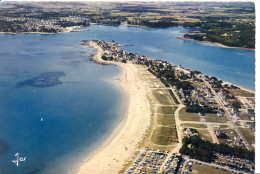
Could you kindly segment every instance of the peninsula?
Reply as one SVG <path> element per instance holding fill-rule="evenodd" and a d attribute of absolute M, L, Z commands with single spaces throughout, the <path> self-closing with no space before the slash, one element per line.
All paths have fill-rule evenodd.
<path fill-rule="evenodd" d="M 6 135 L 5 139 L 9 140 L 17 137 L 16 126 L 19 122 L 34 125 L 35 129 L 23 124 L 33 136 L 40 137 L 37 133 L 40 116 L 36 124 L 32 122 L 36 118 L 33 112 L 27 113 L 23 106 L 27 104 L 24 99 L 25 91 L 30 91 L 29 96 L 33 96 L 32 101 L 44 101 L 36 97 L 46 95 L 34 95 L 35 90 L 22 90 L 27 86 L 42 88 L 46 94 L 49 88 L 63 83 L 62 78 L 66 73 L 73 81 L 85 79 L 84 85 L 79 84 L 78 88 L 73 88 L 67 100 L 62 100 L 63 96 L 56 100 L 49 99 L 45 101 L 61 104 L 65 107 L 56 107 L 62 105 L 54 105 L 50 109 L 46 104 L 46 123 L 49 113 L 53 125 L 45 128 L 55 128 L 47 135 L 55 140 L 61 137 L 60 144 L 67 146 L 67 141 L 77 145 L 80 140 L 87 142 L 88 136 L 82 132 L 87 127 L 103 131 L 101 122 L 96 123 L 101 127 L 94 127 L 87 117 L 99 122 L 98 111 L 88 115 L 85 106 L 89 106 L 88 102 L 93 103 L 96 96 L 92 90 L 87 90 L 88 84 L 97 84 L 89 81 L 86 77 L 97 77 L 85 71 L 71 71 L 79 68 L 67 68 L 68 64 L 81 64 L 82 58 L 87 63 L 90 52 L 77 47 L 69 47 L 74 43 L 78 43 L 80 38 L 115 40 L 138 48 L 133 50 L 158 48 L 162 45 L 152 44 L 151 38 L 157 44 L 164 43 L 166 49 L 170 43 L 179 47 L 167 48 L 172 50 L 176 49 L 179 53 L 175 60 L 186 57 L 183 53 L 191 51 L 204 59 L 197 61 L 190 53 L 185 60 L 195 64 L 207 66 L 205 59 L 214 59 L 213 52 L 209 52 L 205 58 L 202 56 L 205 52 L 196 51 L 198 47 L 183 45 L 187 41 L 165 42 L 165 38 L 174 37 L 185 40 L 215 43 L 222 46 L 249 49 L 255 49 L 255 4 L 250 2 L 110 2 L 11 2 L 0 2 L 0 30 L 2 41 L 7 43 L 8 47 L 3 46 L 1 54 L 5 56 L 2 76 L 7 82 L 2 83 L 5 95 L 2 99 L 3 107 L 3 125 L 7 119 L 13 130 L 11 135 Z M 255 173 L 255 92 L 188 68 L 150 57 L 121 50 L 121 43 L 98 40 L 84 40 L 81 44 L 96 49 L 96 53 L 93 57 L 94 61 L 100 64 L 111 64 L 121 67 L 122 71 L 119 81 L 127 97 L 127 107 L 122 121 L 102 145 L 79 163 L 78 174 L 95 174 L 170 173 L 179 173 L 184 174 L 191 173 L 208 174 Z M 36 173 L 46 166 L 52 168 L 48 163 L 53 164 L 56 158 L 70 151 L 53 143 L 47 138 L 43 139 L 39 138 L 39 143 L 43 143 L 46 148 L 41 154 L 49 153 L 53 154 L 38 161 L 38 156 L 33 157 L 40 166 L 31 170 L 32 166 L 22 168 L 24 173 Z M 33 72 L 37 76 L 20 76 L 13 72 L 18 72 L 17 64 L 21 61 L 37 60 Z M 248 69 L 252 70 L 254 66 L 253 52 L 242 50 L 251 53 L 240 59 L 237 68 L 243 79 L 252 78 L 254 71 L 250 71 L 247 75 L 240 71 L 245 62 L 250 62 Z M 217 56 L 221 65 L 227 64 L 221 69 L 215 61 L 210 68 L 232 71 L 233 60 L 237 62 L 239 52 L 226 56 L 230 63 L 226 63 L 222 58 L 223 54 Z M 41 61 L 54 61 L 56 66 L 52 66 L 51 72 L 42 73 L 38 67 L 44 65 Z M 132 34 L 141 28 L 127 26 L 139 26 L 148 31 L 149 35 L 143 38 L 144 34 L 140 32 L 134 36 L 139 40 L 132 40 Z M 6 154 L 9 149 L 9 145 L 0 139 L 0 154 Z M 53 113 L 59 111 L 68 118 L 58 121 Z M 159 49 L 153 54 L 157 57 L 164 56 L 168 51 Z M 15 93 L 9 87 L 13 79 L 17 80 Z M 42 34 L 59 33 L 48 36 L 27 34 L 15 35 L 19 33 L 38 33 Z M 25 149 L 38 144 L 38 137 L 36 142 L 23 144 Z M 156 30 L 165 34 L 153 37 L 149 33 Z M 16 109 L 26 116 L 9 117 L 19 113 L 9 112 Z M 23 59 L 34 51 L 33 55 L 42 59 Z M 9 97 L 22 92 L 17 98 L 20 103 L 14 105 L 16 97 Z M 103 105 L 103 101 L 109 101 L 107 106 L 110 110 L 110 100 L 104 99 L 97 103 Z M 7 170 L 12 169 L 9 173 L 14 173 L 12 168 L 7 165 L 1 165 Z M 94 99 L 82 96 L 87 93 L 92 93 Z M 103 70 L 101 65 L 88 64 L 94 70 L 96 65 Z M 28 66 L 21 66 L 22 72 L 27 72 Z M 50 141 L 53 145 L 54 152 L 48 148 Z M 179 33 L 179 29 L 171 28 L 179 26 L 185 35 Z M 107 111 L 97 108 L 103 114 L 107 117 Z M 19 44 L 19 49 L 13 49 L 17 40 Z M 60 124 L 61 131 L 56 131 L 56 124 Z M 24 42 L 28 38 L 36 38 L 30 42 Z M 35 111 L 36 115 L 42 113 L 36 107 Z M 66 32 L 88 31 L 80 33 L 61 33 Z M 99 86 L 89 85 L 93 88 L 100 87 L 102 83 L 97 83 Z M 119 33 L 120 29 L 132 31 Z M 108 71 L 96 71 L 97 75 L 101 73 Z M 79 107 L 84 101 L 88 104 Z M 45 59 L 48 55 L 54 59 Z M 105 118 L 101 121 L 109 124 Z M 130 37 L 123 37 L 130 32 Z M 89 68 L 81 66 L 80 70 Z M 64 55 L 68 62 L 64 63 Z M 90 139 L 90 144 L 96 142 Z M 75 78 L 80 74 L 82 78 Z M 66 107 L 71 114 L 67 114 Z M 25 48 L 22 43 L 27 43 Z M 38 149 L 36 154 L 43 149 Z M 205 51 L 209 47 L 203 47 Z M 67 170 L 68 173 L 76 173 Z M 75 123 L 72 127 L 73 118 Z M 11 142 L 16 145 L 17 141 Z"/>
<path fill-rule="evenodd" d="M 146 173 L 153 172 L 187 173 L 193 170 L 200 171 L 211 171 L 211 173 L 224 173 L 237 172 L 252 173 L 254 169 L 254 130 L 255 123 L 254 106 L 254 92 L 239 87 L 190 69 L 174 65 L 165 61 L 127 52 L 120 49 L 119 43 L 111 42 L 107 42 L 100 40 L 89 40 L 81 42 L 84 45 L 88 45 L 96 49 L 97 53 L 93 58 L 94 61 L 104 64 L 114 64 L 120 66 L 123 70 L 120 80 L 122 85 L 128 97 L 128 108 L 123 122 L 117 127 L 109 138 L 102 147 L 88 157 L 80 168 L 77 174 L 92 173 L 133 173 L 142 172 Z"/>
<path fill-rule="evenodd" d="M 0 15 L 0 32 L 9 33 L 51 33 L 77 31 L 74 27 L 87 27 L 94 24 L 118 26 L 122 24 L 141 26 L 153 28 L 164 28 L 182 26 L 186 28 L 190 28 L 198 33 L 191 33 L 183 35 L 187 39 L 199 41 L 205 41 L 217 43 L 227 46 L 234 47 L 248 48 L 255 49 L 255 6 L 253 2 L 165 2 L 75 2 L 39 2 L 35 3 L 31 2 L 1 2 Z"/>

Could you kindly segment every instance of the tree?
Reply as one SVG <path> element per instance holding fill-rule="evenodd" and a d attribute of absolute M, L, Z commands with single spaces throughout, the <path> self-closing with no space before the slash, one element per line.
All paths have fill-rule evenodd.
<path fill-rule="evenodd" d="M 241 108 L 241 103 L 239 102 L 235 102 L 231 105 L 235 108 Z"/>
<path fill-rule="evenodd" d="M 159 64 L 159 68 L 162 69 L 164 68 L 164 65 L 163 64 Z"/>

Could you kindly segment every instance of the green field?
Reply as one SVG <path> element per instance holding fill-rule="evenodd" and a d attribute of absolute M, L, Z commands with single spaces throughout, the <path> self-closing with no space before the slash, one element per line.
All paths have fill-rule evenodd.
<path fill-rule="evenodd" d="M 194 164 L 193 163 L 191 170 L 192 168 L 192 172 L 190 173 L 197 174 L 231 174 L 231 172 L 227 171 L 219 170 L 221 169 L 216 169 L 212 167 L 205 165 L 205 166 Z"/>
<path fill-rule="evenodd" d="M 154 131 L 153 134 L 157 135 L 170 136 L 174 135 L 176 133 L 175 128 L 170 127 L 158 126 L 157 127 Z"/>
<path fill-rule="evenodd" d="M 190 128 L 207 128 L 207 126 L 203 124 L 195 124 L 191 123 L 188 123 L 180 125 L 183 127 Z"/>
<path fill-rule="evenodd" d="M 255 131 L 251 129 L 247 128 L 239 128 L 239 129 L 243 134 L 247 140 L 249 142 L 247 143 L 254 144 L 255 144 Z"/>
<path fill-rule="evenodd" d="M 159 145 L 170 145 L 177 141 L 177 135 L 176 128 L 174 127 L 169 127 L 161 126 L 157 125 L 152 134 L 151 139 L 152 143 Z"/>
<path fill-rule="evenodd" d="M 165 90 L 153 90 L 152 93 L 155 98 L 159 103 L 159 104 L 166 105 L 173 105 L 174 103 L 170 96 L 169 92 Z"/>
<path fill-rule="evenodd" d="M 206 130 L 202 130 L 198 129 L 197 130 L 199 133 L 199 137 L 202 138 L 203 138 L 208 141 L 212 142 L 212 139 L 207 129 Z"/>
<path fill-rule="evenodd" d="M 200 115 L 199 117 L 197 113 L 187 113 L 185 108 L 183 108 L 179 113 L 179 119 L 183 121 L 198 121 L 199 123 L 200 119 Z"/>
<path fill-rule="evenodd" d="M 230 127 L 227 125 L 221 125 L 220 124 L 219 129 L 225 129 Z"/>
<path fill-rule="evenodd" d="M 208 122 L 224 123 L 225 123 L 229 120 L 224 116 L 220 117 L 218 116 L 216 115 L 218 114 L 206 114 L 205 121 Z"/>
<path fill-rule="evenodd" d="M 157 118 L 157 124 L 160 125 L 171 127 L 174 127 L 175 125 L 175 119 L 173 115 L 158 115 Z"/>
<path fill-rule="evenodd" d="M 161 145 L 170 145 L 174 144 L 177 140 L 177 135 L 175 122 L 174 111 L 176 108 L 177 107 L 161 106 L 159 107 L 158 108 L 158 113 L 155 118 L 156 119 L 154 123 L 155 123 L 153 127 L 154 127 L 153 131 L 151 133 L 151 138 L 150 140 L 152 144 Z M 165 114 L 160 114 L 163 113 Z"/>
<path fill-rule="evenodd" d="M 255 97 L 255 94 L 245 91 L 244 91 L 240 89 L 233 89 L 229 90 L 232 95 L 236 96 L 251 97 Z"/>
<path fill-rule="evenodd" d="M 157 112 L 163 114 L 173 114 L 177 107 L 165 106 L 160 106 L 157 108 Z"/>
<path fill-rule="evenodd" d="M 250 118 L 248 114 L 241 114 L 240 117 L 242 120 L 249 120 L 250 122 Z"/>

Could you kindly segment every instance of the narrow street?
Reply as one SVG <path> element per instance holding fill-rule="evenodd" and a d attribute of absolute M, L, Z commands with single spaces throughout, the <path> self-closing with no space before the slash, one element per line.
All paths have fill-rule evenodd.
<path fill-rule="evenodd" d="M 237 127 L 234 122 L 230 113 L 224 105 L 220 97 L 207 81 L 203 80 L 205 84 L 205 85 L 209 87 L 213 93 L 217 102 L 221 108 L 225 111 L 225 114 L 227 117 L 231 122 L 233 126 L 237 133 L 243 141 L 243 142 L 245 146 L 248 150 L 252 150 L 252 148 L 244 136 L 241 132 Z"/>

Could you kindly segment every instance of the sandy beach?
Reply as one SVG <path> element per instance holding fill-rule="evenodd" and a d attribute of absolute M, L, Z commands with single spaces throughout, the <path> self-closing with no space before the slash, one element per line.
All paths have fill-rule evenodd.
<path fill-rule="evenodd" d="M 134 155 L 138 150 L 138 143 L 141 142 L 150 124 L 150 104 L 146 94 L 151 89 L 147 88 L 146 81 L 141 79 L 138 73 L 141 65 L 131 64 L 125 64 L 117 62 L 109 61 L 105 61 L 100 58 L 103 54 L 103 50 L 95 43 L 91 41 L 83 44 L 88 45 L 96 49 L 97 53 L 93 58 L 93 60 L 99 63 L 104 64 L 113 64 L 122 67 L 122 74 L 120 78 L 120 83 L 124 90 L 127 96 L 128 104 L 127 102 L 128 107 L 125 113 L 124 120 L 115 128 L 113 132 L 110 136 L 102 145 L 102 146 L 95 151 L 84 160 L 77 173 L 78 174 L 99 174 L 103 173 L 110 174 L 114 174 L 119 173 L 120 170 L 123 169 L 124 165 L 136 155 Z M 174 152 L 182 146 L 180 142 L 177 147 L 173 150 Z M 254 93 L 254 91 L 249 90 L 242 88 L 241 89 Z M 210 128 L 212 136 L 214 133 L 212 128 Z M 225 82 L 224 83 L 231 85 L 231 83 Z"/>
<path fill-rule="evenodd" d="M 137 65 L 131 64 L 125 64 L 113 62 L 104 62 L 101 58 L 102 51 L 97 45 L 93 44 L 88 44 L 97 49 L 97 54 L 93 58 L 95 62 L 104 63 L 115 64 L 121 67 L 123 71 L 120 79 L 120 83 L 127 95 L 128 101 L 128 106 L 125 114 L 124 119 L 113 132 L 111 136 L 108 139 L 98 150 L 94 152 L 85 160 L 83 165 L 79 169 L 77 173 L 80 174 L 99 174 L 103 173 L 110 174 L 115 174 L 119 172 L 123 167 L 126 162 L 131 159 L 138 148 L 138 143 L 141 141 L 146 130 L 150 124 L 150 113 L 149 102 L 146 96 L 146 90 L 147 90 L 144 86 L 145 82 L 138 77 L 137 72 Z"/>
<path fill-rule="evenodd" d="M 226 84 L 230 85 L 231 86 L 232 85 L 237 87 L 241 89 L 242 90 L 247 91 L 247 92 L 255 94 L 255 91 L 245 88 L 244 88 L 240 86 L 235 85 L 229 82 L 223 81 L 223 85 Z"/>
<path fill-rule="evenodd" d="M 215 44 L 221 47 L 226 48 L 235 48 L 239 49 L 252 50 L 256 50 L 252 48 L 237 47 L 233 47 L 224 45 L 220 43 L 213 42 L 207 41 L 201 41 L 187 38 L 183 37 L 176 37 L 177 39 L 184 40 L 192 41 L 199 42 L 210 43 Z"/>

